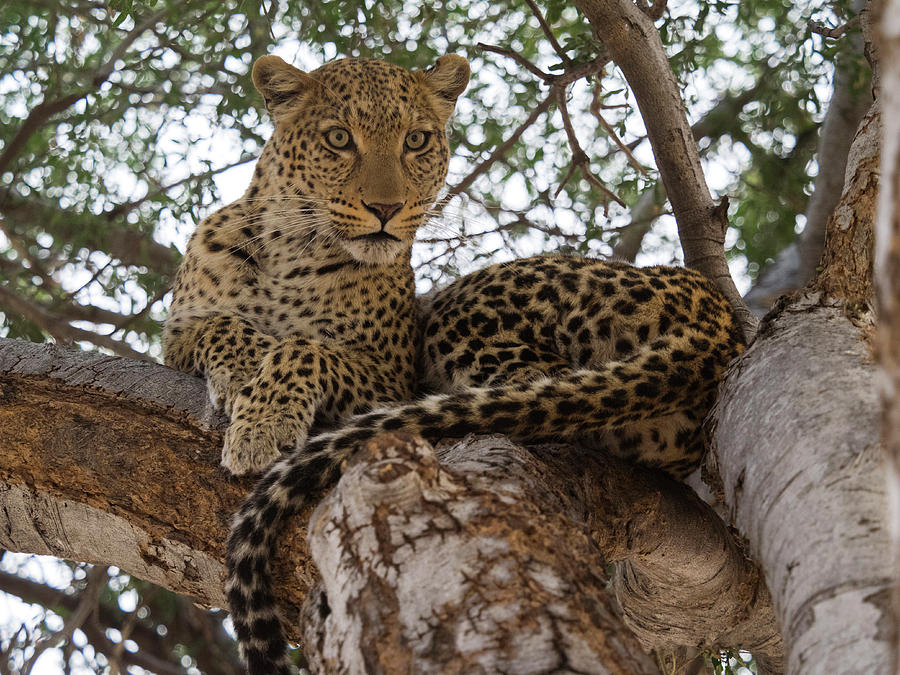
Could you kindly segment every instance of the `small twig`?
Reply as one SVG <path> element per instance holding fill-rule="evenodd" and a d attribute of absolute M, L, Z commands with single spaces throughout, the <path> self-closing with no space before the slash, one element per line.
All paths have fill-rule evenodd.
<path fill-rule="evenodd" d="M 25 244 L 20 242 L 18 237 L 8 225 L 4 219 L 0 216 L 0 233 L 5 235 L 14 251 L 24 260 L 28 262 L 32 274 L 40 277 L 44 283 L 46 288 L 52 288 L 62 291 L 62 289 L 58 283 L 44 267 L 40 260 L 32 256 Z"/>
<path fill-rule="evenodd" d="M 519 54 L 511 50 L 478 42 L 478 47 L 486 51 L 499 54 L 510 58 L 550 86 L 551 90 L 547 100 L 556 99 L 573 154 L 572 166 L 557 190 L 554 196 L 558 196 L 573 174 L 576 167 L 580 170 L 584 178 L 608 198 L 602 202 L 605 211 L 608 206 L 608 201 L 612 200 L 624 207 L 624 202 L 604 185 L 590 170 L 590 160 L 577 141 L 567 110 L 565 98 L 567 85 L 579 79 L 600 73 L 610 60 L 605 51 L 601 51 L 594 60 L 586 64 L 573 65 L 560 75 L 552 75 L 544 72 Z"/>
<path fill-rule="evenodd" d="M 204 172 L 191 175 L 168 184 L 155 186 L 153 190 L 148 190 L 144 196 L 136 200 L 119 204 L 106 213 L 107 219 L 112 220 L 135 209 L 146 201 L 169 191 L 186 183 L 201 181 L 256 159 L 256 155 L 244 155 L 236 161 L 216 169 L 210 169 Z"/>
<path fill-rule="evenodd" d="M 5 650 L 0 651 L 0 675 L 12 675 L 11 665 L 12 655 L 16 648 L 21 645 L 20 649 L 22 649 L 30 643 L 30 633 L 25 623 L 23 623 L 15 634 L 11 635 L 9 639 L 9 644 Z"/>
<path fill-rule="evenodd" d="M 819 34 L 826 38 L 839 38 L 852 29 L 859 25 L 859 17 L 858 15 L 843 24 L 832 28 L 820 22 L 809 20 L 807 25 L 810 31 L 814 33 Z"/>
<path fill-rule="evenodd" d="M 558 106 L 573 155 L 571 167 L 565 178 L 558 188 L 554 196 L 558 196 L 574 172 L 575 168 L 580 169 L 582 176 L 608 198 L 625 207 L 625 203 L 594 176 L 590 168 L 590 160 L 579 144 L 569 117 L 565 97 L 565 89 L 559 86 L 554 87 Z M 608 205 L 608 200 L 604 200 L 603 205 L 605 212 Z"/>
<path fill-rule="evenodd" d="M 537 4 L 534 0 L 526 0 L 526 2 L 537 19 L 545 35 L 557 54 L 558 54 L 564 63 L 568 65 L 572 63 L 572 61 L 565 52 L 559 43 Z"/>
<path fill-rule="evenodd" d="M 135 665 L 160 675 L 184 675 L 185 670 L 180 666 L 143 649 L 133 653 L 125 651 L 121 654 L 124 665 Z M 99 652 L 108 655 L 116 649 L 116 645 L 106 637 L 105 629 L 93 615 L 82 628 L 90 643 Z"/>
<path fill-rule="evenodd" d="M 548 96 L 534 108 L 529 116 L 507 139 L 493 150 L 490 155 L 462 180 L 450 189 L 448 193 L 434 207 L 436 213 L 441 211 L 453 197 L 467 190 L 479 176 L 487 172 L 494 163 L 505 155 L 520 138 L 525 131 L 537 120 L 539 116 L 548 110 L 552 103 L 552 96 Z"/>
<path fill-rule="evenodd" d="M 516 52 L 511 50 L 479 42 L 476 46 L 483 50 L 501 55 L 512 59 L 526 70 L 545 82 L 551 83 L 553 76 L 544 72 L 530 61 Z"/>
<path fill-rule="evenodd" d="M 96 268 L 90 279 L 83 284 L 78 288 L 68 293 L 67 294 L 67 299 L 72 302 L 76 302 L 76 296 L 86 289 L 99 279 L 100 275 L 112 266 L 112 259 L 104 264 Z M 88 257 L 85 262 L 90 262 Z"/>
<path fill-rule="evenodd" d="M 629 163 L 638 171 L 645 176 L 649 174 L 649 170 L 640 163 L 634 156 L 629 147 L 618 136 L 610 124 L 606 122 L 601 113 L 602 106 L 600 102 L 600 86 L 598 82 L 594 88 L 592 102 L 590 106 L 590 111 L 609 136 L 622 152 L 624 152 Z"/>
<path fill-rule="evenodd" d="M 585 77 L 591 76 L 601 72 L 610 60 L 605 49 L 601 49 L 592 61 L 578 64 L 573 63 L 560 74 L 550 74 L 545 72 L 519 54 L 511 50 L 483 43 L 478 43 L 478 47 L 486 51 L 499 54 L 513 59 L 528 71 L 535 75 L 545 83 L 551 86 L 564 86 Z"/>
<path fill-rule="evenodd" d="M 88 571 L 85 586 L 81 593 L 79 604 L 75 610 L 66 621 L 61 630 L 37 642 L 34 646 L 34 651 L 30 659 L 23 667 L 22 674 L 29 675 L 38 659 L 46 650 L 57 646 L 64 641 L 70 639 L 73 632 L 84 624 L 92 612 L 96 610 L 100 594 L 105 586 L 107 575 L 105 567 L 97 566 Z"/>

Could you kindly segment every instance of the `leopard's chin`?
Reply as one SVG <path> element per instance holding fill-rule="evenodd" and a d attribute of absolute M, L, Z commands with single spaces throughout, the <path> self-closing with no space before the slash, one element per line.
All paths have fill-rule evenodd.
<path fill-rule="evenodd" d="M 410 245 L 390 235 L 381 236 L 377 235 L 369 235 L 350 239 L 345 239 L 341 241 L 342 246 L 347 253 L 359 262 L 371 265 L 382 265 L 392 263 L 409 253 Z"/>

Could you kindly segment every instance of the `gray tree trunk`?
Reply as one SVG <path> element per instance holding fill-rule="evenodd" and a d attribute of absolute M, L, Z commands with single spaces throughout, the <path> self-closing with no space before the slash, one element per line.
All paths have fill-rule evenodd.
<path fill-rule="evenodd" d="M 787 649 L 787 673 L 884 673 L 888 667 L 891 643 L 889 595 L 892 579 L 889 539 L 886 520 L 885 464 L 880 443 L 880 407 L 875 387 L 875 368 L 861 332 L 837 308 L 822 306 L 817 299 L 786 306 L 780 315 L 766 325 L 761 336 L 740 361 L 722 389 L 712 430 L 714 472 L 721 480 L 721 488 L 735 527 L 748 541 L 751 555 L 760 563 L 773 596 Z"/>
<path fill-rule="evenodd" d="M 881 443 L 881 410 L 877 389 L 877 374 L 869 344 L 874 318 L 871 309 L 871 247 L 880 135 L 878 104 L 863 122 L 852 147 L 844 192 L 829 226 L 825 265 L 817 286 L 783 302 L 724 381 L 710 427 L 712 443 L 709 472 L 728 509 L 733 524 L 748 541 L 750 552 L 763 568 L 786 644 L 787 673 L 887 673 L 893 640 L 890 595 L 892 575 L 885 481 L 886 464 Z"/>
<path fill-rule="evenodd" d="M 806 285 L 815 275 L 823 253 L 827 223 L 838 203 L 844 183 L 849 148 L 863 117 L 871 105 L 870 80 L 855 60 L 862 59 L 864 48 L 863 36 L 858 33 L 851 33 L 843 38 L 847 43 L 835 64 L 832 97 L 820 129 L 816 155 L 818 168 L 814 189 L 805 213 L 806 225 L 799 238 L 780 253 L 772 263 L 762 271 L 756 283 L 743 298 L 758 316 L 763 316 L 782 294 L 796 291 Z M 852 9 L 859 15 L 868 0 L 853 0 Z"/>

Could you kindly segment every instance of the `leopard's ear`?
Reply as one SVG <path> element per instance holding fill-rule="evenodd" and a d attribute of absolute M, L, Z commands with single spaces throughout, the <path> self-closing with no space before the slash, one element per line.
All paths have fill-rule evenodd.
<path fill-rule="evenodd" d="M 434 102 L 437 113 L 446 121 L 453 112 L 456 100 L 469 84 L 470 70 L 467 60 L 461 56 L 454 54 L 450 54 L 438 58 L 434 65 L 425 72 L 425 82 L 434 94 Z"/>
<path fill-rule="evenodd" d="M 315 80 L 306 73 L 287 63 L 278 56 L 269 55 L 258 58 L 252 69 L 252 77 L 254 85 L 263 96 L 265 100 L 267 110 L 276 118 L 294 108 L 300 96 L 311 89 L 315 84 Z"/>

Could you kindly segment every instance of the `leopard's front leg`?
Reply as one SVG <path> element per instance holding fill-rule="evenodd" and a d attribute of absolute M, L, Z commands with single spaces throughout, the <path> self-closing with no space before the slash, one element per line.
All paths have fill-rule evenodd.
<path fill-rule="evenodd" d="M 300 446 L 305 442 L 309 430 L 317 416 L 330 421 L 368 410 L 376 401 L 397 400 L 407 393 L 384 381 L 374 360 L 368 355 L 359 351 L 295 337 L 282 340 L 263 357 L 254 376 L 237 394 L 232 409 L 231 425 L 226 433 L 222 459 L 223 466 L 233 474 L 243 474 L 265 470 L 278 458 L 283 450 Z"/>
<path fill-rule="evenodd" d="M 253 378 L 262 359 L 279 342 L 276 338 L 261 332 L 246 320 L 232 315 L 220 314 L 197 320 L 185 330 L 171 329 L 165 341 L 165 364 L 180 371 L 202 376 L 206 379 L 209 397 L 213 406 L 231 416 L 233 404 L 238 392 Z"/>

